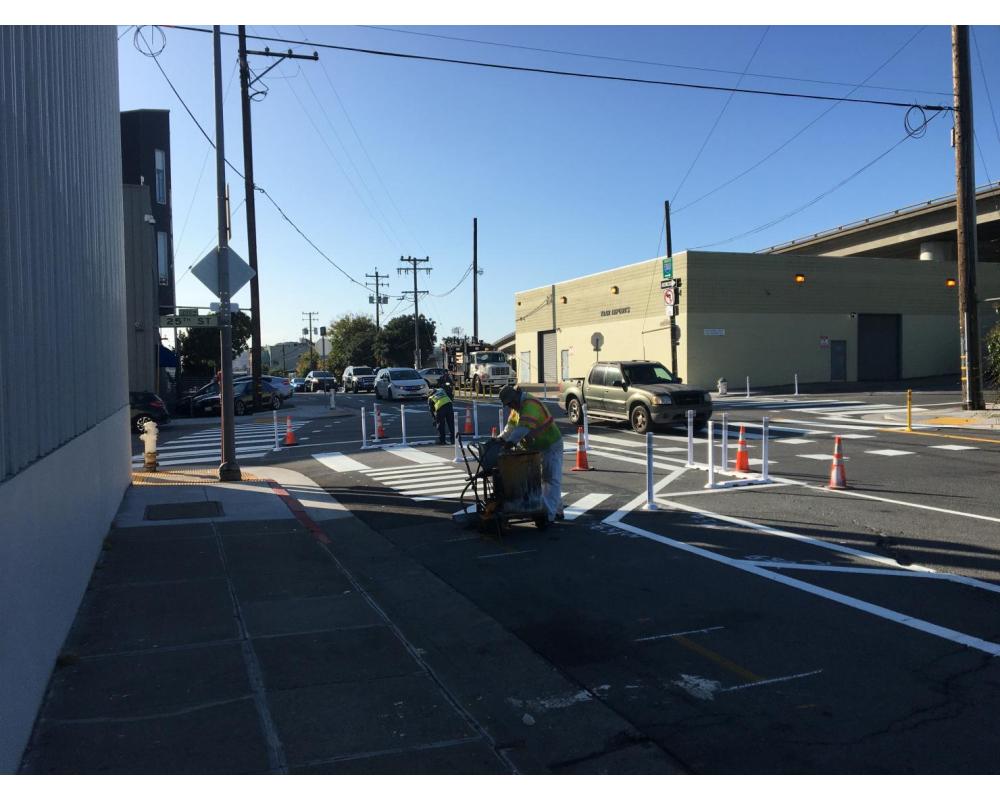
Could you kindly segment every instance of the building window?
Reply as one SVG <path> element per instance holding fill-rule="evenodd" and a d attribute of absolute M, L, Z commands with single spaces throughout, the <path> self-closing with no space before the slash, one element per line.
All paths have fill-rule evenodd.
<path fill-rule="evenodd" d="M 164 151 L 157 149 L 155 152 L 155 188 L 156 202 L 160 204 L 166 204 L 166 159 Z"/>
<path fill-rule="evenodd" d="M 169 281 L 168 241 L 166 232 L 157 232 L 157 266 L 159 283 L 163 285 L 167 285 Z"/>

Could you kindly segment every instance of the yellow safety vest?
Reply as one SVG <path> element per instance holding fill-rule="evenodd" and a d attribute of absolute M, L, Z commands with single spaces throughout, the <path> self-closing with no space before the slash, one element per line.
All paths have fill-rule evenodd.
<path fill-rule="evenodd" d="M 522 402 L 521 412 L 511 409 L 508 424 L 512 427 L 522 426 L 528 428 L 529 432 L 522 441 L 528 449 L 540 451 L 545 450 L 561 438 L 561 433 L 558 428 L 553 417 L 543 403 L 530 396 L 526 396 Z"/>
<path fill-rule="evenodd" d="M 436 413 L 444 406 L 452 402 L 446 391 L 443 389 L 438 389 L 432 396 L 434 411 Z"/>

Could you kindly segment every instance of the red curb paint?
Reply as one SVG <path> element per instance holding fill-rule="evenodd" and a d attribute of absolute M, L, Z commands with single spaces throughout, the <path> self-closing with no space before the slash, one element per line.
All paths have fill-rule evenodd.
<path fill-rule="evenodd" d="M 297 520 L 308 530 L 315 540 L 323 544 L 328 544 L 332 542 L 306 512 L 300 502 L 289 494 L 280 484 L 272 480 L 267 480 L 267 483 L 275 494 L 281 498 Z"/>

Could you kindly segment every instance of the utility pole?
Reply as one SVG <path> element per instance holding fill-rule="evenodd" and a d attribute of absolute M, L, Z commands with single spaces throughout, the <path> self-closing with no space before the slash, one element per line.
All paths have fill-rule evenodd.
<path fill-rule="evenodd" d="M 246 26 L 240 25 L 238 31 L 244 166 L 247 230 L 249 265 L 254 273 L 250 283 L 252 313 L 251 318 L 251 360 L 255 407 L 260 407 L 261 354 L 261 306 L 259 292 L 259 270 L 257 253 L 255 204 L 252 143 L 250 92 L 252 83 L 247 55 L 271 56 L 278 59 L 265 73 L 286 58 L 293 59 L 318 60 L 318 55 L 307 56 L 293 54 L 290 49 L 286 54 L 272 53 L 269 49 L 262 51 L 248 51 L 246 44 Z"/>
<path fill-rule="evenodd" d="M 241 481 L 241 470 L 236 460 L 232 360 L 232 327 L 229 285 L 229 260 L 225 173 L 223 102 L 221 59 L 221 29 L 217 24 L 213 29 L 216 132 L 217 202 L 218 234 L 218 269 L 221 381 L 220 392 L 221 442 L 221 461 L 218 471 L 220 481 Z"/>
<path fill-rule="evenodd" d="M 981 358 L 976 290 L 977 226 L 974 163 L 973 116 L 968 25 L 952 26 L 953 83 L 955 131 L 957 254 L 962 392 L 964 410 L 984 410 L 981 376 Z"/>
<path fill-rule="evenodd" d="M 308 328 L 304 330 L 308 337 L 310 346 L 310 369 L 316 369 L 316 364 L 315 351 L 313 341 L 313 335 L 314 329 L 312 321 L 314 316 L 318 317 L 318 312 L 302 312 L 303 318 L 308 318 Z"/>
<path fill-rule="evenodd" d="M 399 274 L 413 272 L 414 288 L 412 292 L 414 301 L 414 337 L 415 341 L 414 360 L 414 369 L 419 370 L 421 366 L 421 357 L 419 337 L 419 314 L 418 299 L 420 294 L 427 294 L 427 291 L 418 291 L 417 276 L 419 271 L 423 271 L 429 274 L 432 268 L 426 267 L 418 267 L 417 264 L 429 262 L 429 257 L 418 258 L 412 257 L 401 257 L 399 261 L 410 263 L 411 267 L 397 268 Z M 402 295 L 411 294 L 407 290 Z"/>
<path fill-rule="evenodd" d="M 366 278 L 374 278 L 374 298 L 376 321 L 376 330 L 380 331 L 380 306 L 382 303 L 382 295 L 380 290 L 383 285 L 387 287 L 388 283 L 388 277 L 380 274 L 376 268 L 374 275 L 370 274 L 366 274 Z M 366 284 L 371 288 L 371 284 Z M 384 279 L 385 283 L 381 284 Z"/>
<path fill-rule="evenodd" d="M 676 378 L 678 370 L 676 327 L 675 317 L 677 306 L 677 289 L 675 288 L 675 297 L 674 314 L 669 317 L 669 326 L 671 346 L 671 374 Z M 672 258 L 672 240 L 669 201 L 664 201 L 665 226 L 666 242 L 666 258 Z"/>
<path fill-rule="evenodd" d="M 473 322 L 473 337 L 478 343 L 478 256 L 478 220 L 474 217 L 473 224 L 473 263 L 472 267 L 473 275 L 473 311 L 474 315 Z"/>

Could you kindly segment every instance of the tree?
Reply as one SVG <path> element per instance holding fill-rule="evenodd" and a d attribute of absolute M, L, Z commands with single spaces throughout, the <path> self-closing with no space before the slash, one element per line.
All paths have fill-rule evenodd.
<path fill-rule="evenodd" d="M 407 315 L 394 318 L 384 325 L 376 338 L 375 347 L 375 354 L 380 364 L 391 366 L 407 366 L 413 364 L 414 354 L 414 315 Z M 420 314 L 419 326 L 421 355 L 422 359 L 433 351 L 436 338 L 436 323 Z"/>
<path fill-rule="evenodd" d="M 308 350 L 300 355 L 296 363 L 295 372 L 298 377 L 304 378 L 314 367 L 312 355 Z"/>
<path fill-rule="evenodd" d="M 178 334 L 178 345 L 182 361 L 182 367 L 185 374 L 202 376 L 213 375 L 220 367 L 220 334 L 218 328 L 190 328 Z M 232 352 L 231 359 L 235 359 L 246 350 L 252 334 L 251 318 L 241 311 L 232 314 Z"/>
<path fill-rule="evenodd" d="M 985 377 L 988 382 L 992 382 L 993 386 L 998 390 L 998 402 L 1000 402 L 1000 323 L 992 327 L 985 337 L 986 355 L 987 353 L 986 368 L 984 371 Z"/>
<path fill-rule="evenodd" d="M 374 322 L 368 315 L 358 315 L 346 314 L 331 322 L 328 328 L 328 336 L 330 344 L 330 351 L 324 366 L 329 370 L 340 374 L 349 365 L 376 365 L 375 346 L 377 330 Z"/>

